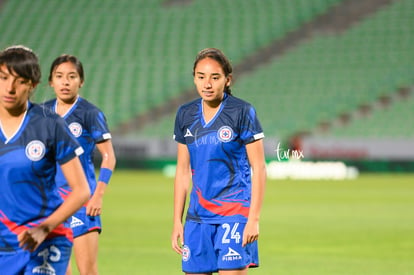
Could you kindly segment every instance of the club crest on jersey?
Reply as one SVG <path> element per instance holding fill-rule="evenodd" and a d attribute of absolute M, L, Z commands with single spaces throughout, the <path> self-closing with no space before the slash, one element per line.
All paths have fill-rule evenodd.
<path fill-rule="evenodd" d="M 232 140 L 233 136 L 233 129 L 228 126 L 224 126 L 220 128 L 217 133 L 217 137 L 220 141 L 224 142 L 228 142 Z"/>
<path fill-rule="evenodd" d="M 82 134 L 82 128 L 81 124 L 77 123 L 78 122 L 74 122 L 69 125 L 69 128 L 73 136 L 78 137 Z"/>
<path fill-rule="evenodd" d="M 45 154 L 45 146 L 41 141 L 37 140 L 32 140 L 26 147 L 25 152 L 27 157 L 32 161 L 38 161 L 42 159 Z"/>

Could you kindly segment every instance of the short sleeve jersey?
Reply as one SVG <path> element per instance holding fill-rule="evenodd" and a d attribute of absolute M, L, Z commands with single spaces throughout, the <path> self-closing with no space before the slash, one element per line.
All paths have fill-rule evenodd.
<path fill-rule="evenodd" d="M 56 163 L 63 164 L 84 152 L 79 144 L 69 131 L 63 119 L 55 115 L 51 115 L 38 105 L 29 103 L 28 109 L 18 130 L 13 136 L 8 138 L 0 130 L 0 254 L 12 253 L 20 249 L 18 245 L 17 235 L 23 231 L 39 224 L 59 207 L 62 201 L 55 183 Z M 65 236 L 72 238 L 71 228 L 61 225 L 51 232 L 48 236 Z"/>
<path fill-rule="evenodd" d="M 88 181 L 91 192 L 93 193 L 96 188 L 96 184 L 95 170 L 93 160 L 94 151 L 96 144 L 112 138 L 108 128 L 106 119 L 102 111 L 82 97 L 78 97 L 76 101 L 73 105 L 63 117 L 67 124 L 71 132 L 77 139 L 84 150 L 84 154 L 80 156 L 81 163 Z M 59 168 L 56 176 L 56 180 L 59 186 L 69 191 L 69 188 L 65 178 Z M 57 105 L 57 100 L 53 99 L 44 103 L 45 108 L 55 113 Z"/>
<path fill-rule="evenodd" d="M 174 138 L 178 143 L 186 144 L 189 151 L 193 186 L 191 193 L 189 206 L 186 219 L 204 223 L 241 222 L 246 222 L 250 207 L 251 191 L 251 171 L 246 150 L 246 144 L 265 137 L 253 106 L 246 102 L 233 96 L 225 95 L 219 109 L 212 120 L 207 123 L 203 119 L 202 98 L 197 99 L 180 107 L 177 112 L 174 131 Z"/>

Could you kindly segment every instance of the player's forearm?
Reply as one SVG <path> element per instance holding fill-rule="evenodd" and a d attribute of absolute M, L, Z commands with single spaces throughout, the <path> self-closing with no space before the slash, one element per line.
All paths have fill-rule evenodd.
<path fill-rule="evenodd" d="M 187 194 L 187 190 L 183 184 L 177 180 L 176 181 L 174 185 L 174 206 L 173 219 L 174 223 L 182 223 L 182 219 L 184 211 L 186 200 Z"/>
<path fill-rule="evenodd" d="M 101 168 L 106 168 L 111 170 L 112 172 L 115 168 L 116 164 L 116 158 L 113 152 L 113 151 L 111 152 L 106 152 L 102 154 Z"/>
<path fill-rule="evenodd" d="M 53 221 L 56 220 L 58 224 L 70 217 L 72 215 L 86 203 L 91 195 L 88 183 L 79 159 L 78 157 L 77 157 L 60 166 L 62 171 L 72 191 L 71 192 L 61 205 L 50 217 Z"/>
<path fill-rule="evenodd" d="M 174 212 L 173 219 L 174 223 L 182 223 L 182 218 L 184 213 L 185 205 L 190 184 L 191 178 L 191 170 L 188 163 L 179 161 L 176 168 L 176 174 L 174 182 Z"/>
<path fill-rule="evenodd" d="M 250 209 L 248 217 L 249 221 L 259 221 L 260 217 L 260 213 L 264 196 L 265 187 L 266 179 L 266 165 L 265 161 L 264 152 L 263 140 L 261 139 L 246 145 L 247 154 L 252 171 L 252 188 Z"/>
<path fill-rule="evenodd" d="M 182 224 L 182 220 L 184 211 L 184 207 L 182 207 L 179 205 L 175 207 L 174 206 L 173 223 L 176 224 Z"/>
<path fill-rule="evenodd" d="M 97 144 L 97 147 L 101 154 L 102 159 L 99 174 L 97 181 L 97 186 L 95 190 L 93 195 L 102 198 L 104 194 L 106 189 L 106 185 L 108 185 L 114 169 L 116 164 L 116 159 L 112 144 L 110 140 Z"/>
<path fill-rule="evenodd" d="M 260 215 L 264 197 L 265 190 L 266 176 L 266 169 L 264 164 L 259 167 L 260 168 L 255 168 L 253 171 L 252 184 L 252 188 L 251 203 L 249 213 L 248 220 L 258 222 L 260 219 Z"/>
<path fill-rule="evenodd" d="M 93 196 L 97 196 L 101 198 L 104 196 L 107 184 L 103 182 L 99 181 L 98 182 L 96 188 L 93 194 Z"/>
<path fill-rule="evenodd" d="M 102 158 L 99 174 L 97 181 L 97 186 L 94 192 L 94 195 L 102 197 L 105 193 L 106 187 L 109 183 L 112 175 L 112 173 L 115 168 L 116 163 L 116 159 L 114 153 L 112 149 L 111 144 L 105 144 L 105 146 L 100 145 L 100 147 Z"/>
<path fill-rule="evenodd" d="M 85 204 L 89 198 L 90 195 L 89 188 L 78 187 L 78 188 L 73 189 L 69 196 L 65 200 L 49 217 L 42 222 L 41 226 L 46 227 L 49 233 L 51 231 L 66 220 Z"/>
<path fill-rule="evenodd" d="M 100 170 L 101 168 L 100 173 L 104 170 L 110 170 L 111 172 L 115 169 L 116 163 L 116 158 L 114 150 L 112 144 L 111 140 L 107 140 L 105 141 L 97 144 L 97 147 L 101 155 L 102 160 L 101 161 Z M 110 182 L 104 182 L 107 184 Z"/>

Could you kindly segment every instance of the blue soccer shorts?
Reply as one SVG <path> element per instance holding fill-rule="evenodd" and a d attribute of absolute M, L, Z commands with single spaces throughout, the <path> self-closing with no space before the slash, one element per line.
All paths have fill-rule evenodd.
<path fill-rule="evenodd" d="M 258 267 L 259 263 L 258 256 L 258 246 L 257 241 L 242 247 L 242 237 L 245 224 L 241 223 L 208 224 L 186 221 L 184 228 L 184 242 L 182 260 L 182 271 L 188 273 L 204 273 L 217 272 L 220 270 L 239 270 L 248 267 Z"/>
<path fill-rule="evenodd" d="M 15 253 L 10 253 L 0 254 L 0 274 L 23 274 L 27 275 L 51 274 L 62 275 L 66 273 L 67 268 L 71 254 L 72 245 L 73 243 L 65 237 L 54 237 L 56 238 L 46 239 L 33 253 L 25 250 L 20 250 Z"/>
<path fill-rule="evenodd" d="M 75 238 L 85 234 L 92 231 L 98 231 L 100 234 L 102 230 L 101 220 L 100 216 L 90 216 L 86 214 L 86 206 L 84 206 L 76 212 L 69 220 L 72 231 Z"/>

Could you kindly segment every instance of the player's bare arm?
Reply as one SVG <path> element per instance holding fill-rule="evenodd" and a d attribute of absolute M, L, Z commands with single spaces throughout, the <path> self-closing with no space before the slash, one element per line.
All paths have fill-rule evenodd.
<path fill-rule="evenodd" d="M 97 185 L 95 191 L 92 196 L 88 203 L 87 208 L 87 215 L 94 216 L 101 215 L 103 203 L 103 199 L 105 192 L 108 183 L 103 182 L 98 180 Z M 100 154 L 102 159 L 100 167 L 108 169 L 112 171 L 115 169 L 116 162 L 116 158 L 112 143 L 110 139 L 96 144 L 96 146 Z"/>
<path fill-rule="evenodd" d="M 90 195 L 89 187 L 78 157 L 74 158 L 61 166 L 63 172 L 68 181 L 69 184 L 72 189 L 72 192 L 57 210 L 38 226 L 27 230 L 19 234 L 18 238 L 20 246 L 30 251 L 34 251 L 44 240 L 53 229 L 66 220 L 84 204 L 88 199 Z"/>
<path fill-rule="evenodd" d="M 263 140 L 261 139 L 246 145 L 247 153 L 252 170 L 252 189 L 251 202 L 249 214 L 247 223 L 244 231 L 243 238 L 243 246 L 249 243 L 253 242 L 258 239 L 259 235 L 259 227 L 260 213 L 263 201 L 265 188 L 266 176 L 266 168 L 264 154 Z"/>
<path fill-rule="evenodd" d="M 171 238 L 172 242 L 172 247 L 177 253 L 182 254 L 182 246 L 184 242 L 183 235 L 183 227 L 182 220 L 187 194 L 191 179 L 190 158 L 188 150 L 186 145 L 178 143 L 177 154 L 177 163 L 175 180 L 174 185 L 174 202 L 173 225 L 173 230 Z"/>

